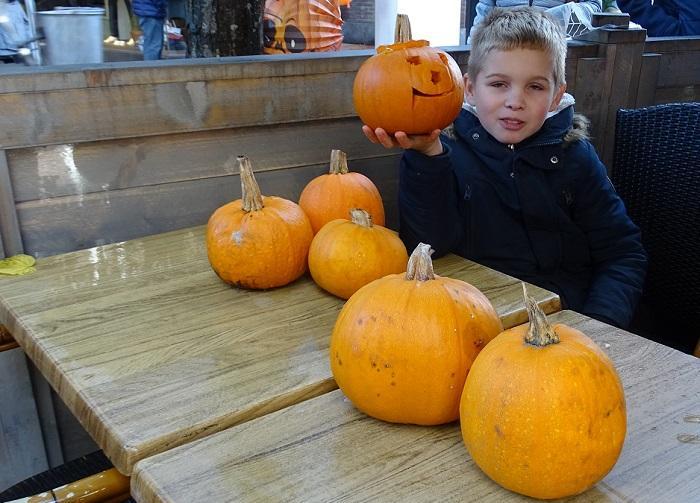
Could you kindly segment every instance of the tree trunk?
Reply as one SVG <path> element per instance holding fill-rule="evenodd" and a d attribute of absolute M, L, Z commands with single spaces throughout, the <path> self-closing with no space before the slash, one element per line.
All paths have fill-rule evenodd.
<path fill-rule="evenodd" d="M 235 56 L 257 54 L 262 53 L 262 17 L 265 0 L 187 0 L 187 13 L 191 22 L 188 49 L 191 57 L 198 57 Z"/>

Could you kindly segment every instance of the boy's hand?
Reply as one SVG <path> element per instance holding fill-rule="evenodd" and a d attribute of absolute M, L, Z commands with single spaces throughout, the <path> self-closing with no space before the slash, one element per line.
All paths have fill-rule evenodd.
<path fill-rule="evenodd" d="M 435 156 L 443 153 L 443 148 L 439 138 L 440 130 L 436 129 L 427 135 L 408 135 L 402 131 L 398 131 L 392 136 L 387 133 L 384 129 L 378 128 L 373 131 L 369 126 L 363 125 L 362 129 L 364 134 L 371 142 L 382 145 L 388 149 L 399 147 L 405 149 L 412 149 L 422 153 L 428 156 Z"/>

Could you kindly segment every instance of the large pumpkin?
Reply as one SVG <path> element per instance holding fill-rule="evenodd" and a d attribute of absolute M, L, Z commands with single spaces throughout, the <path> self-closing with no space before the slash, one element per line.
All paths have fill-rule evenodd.
<path fill-rule="evenodd" d="M 374 129 L 381 127 L 391 134 L 401 131 L 411 134 L 426 134 L 449 125 L 459 114 L 464 98 L 464 85 L 460 69 L 450 55 L 441 50 L 430 47 L 426 40 L 416 40 L 378 47 L 376 54 L 362 64 L 355 77 L 353 91 L 353 98 L 355 109 L 363 123 Z"/>
<path fill-rule="evenodd" d="M 310 223 L 302 209 L 294 202 L 274 196 L 262 196 L 253 175 L 249 159 L 242 156 L 238 158 L 240 169 L 242 197 L 217 209 L 209 219 L 206 234 L 206 243 L 209 262 L 216 273 L 223 281 L 236 286 L 253 289 L 263 289 L 282 286 L 300 277 L 306 270 L 308 252 L 313 235 Z"/>
<path fill-rule="evenodd" d="M 372 181 L 363 174 L 349 171 L 345 152 L 338 150 L 332 150 L 331 155 L 329 173 L 321 175 L 311 180 L 304 188 L 299 199 L 299 204 L 309 217 L 314 233 L 318 232 L 326 223 L 336 219 L 347 219 L 350 210 L 354 208 L 362 208 L 369 213 L 374 224 L 383 226 L 385 222 L 384 206 L 378 190 Z"/>
<path fill-rule="evenodd" d="M 321 288 L 346 300 L 361 287 L 374 280 L 390 274 L 405 272 L 408 258 L 406 248 L 396 233 L 382 226 L 372 224 L 370 215 L 363 209 L 352 209 L 350 213 L 351 220 L 343 219 L 334 220 L 323 226 L 313 239 L 309 252 L 309 268 L 312 278 Z"/>
<path fill-rule="evenodd" d="M 507 330 L 494 339 L 477 357 L 466 380 L 460 408 L 461 427 L 464 441 L 474 462 L 492 479 L 507 489 L 532 497 L 546 499 L 561 498 L 581 493 L 603 478 L 611 469 L 619 456 L 626 433 L 626 411 L 624 395 L 620 380 L 610 360 L 595 343 L 581 332 L 562 324 L 549 325 L 544 314 L 532 298 L 526 297 L 530 323 Z"/>
<path fill-rule="evenodd" d="M 433 272 L 429 245 L 419 244 L 410 257 L 406 273 L 389 275 L 368 284 L 351 296 L 341 311 L 332 332 L 330 347 L 331 370 L 338 386 L 357 408 L 373 417 L 390 422 L 426 425 L 440 424 L 456 420 L 459 414 L 459 398 L 472 362 L 482 347 L 502 330 L 501 322 L 490 302 L 478 289 L 460 280 L 437 276 Z"/>

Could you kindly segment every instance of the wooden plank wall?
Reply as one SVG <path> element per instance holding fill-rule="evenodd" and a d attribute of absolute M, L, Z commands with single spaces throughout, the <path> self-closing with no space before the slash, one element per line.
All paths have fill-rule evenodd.
<path fill-rule="evenodd" d="M 366 141 L 352 105 L 352 84 L 356 70 L 373 51 L 355 51 L 326 55 L 262 56 L 235 58 L 115 63 L 85 67 L 46 68 L 3 76 L 0 81 L 0 175 L 11 181 L 0 189 L 0 236 L 4 255 L 24 251 L 38 257 L 204 223 L 215 208 L 241 195 L 234 157 L 244 153 L 252 159 L 263 191 L 296 200 L 305 183 L 326 169 L 331 148 L 346 150 L 351 168 L 369 175 L 379 187 L 385 200 L 389 227 L 397 227 L 396 203 L 398 151 L 387 151 Z M 570 42 L 566 71 L 569 89 L 577 98 L 577 109 L 591 118 L 595 143 L 604 158 L 611 155 L 612 122 L 616 108 L 698 98 L 700 39 L 684 43 L 674 39 L 645 39 L 636 34 L 617 29 L 591 40 Z M 470 55 L 466 47 L 449 48 L 464 71 Z"/>
<path fill-rule="evenodd" d="M 0 99 L 4 120 L 15 125 L 0 132 L 14 193 L 13 197 L 25 252 L 42 256 L 204 223 L 215 208 L 241 195 L 234 157 L 244 153 L 252 159 L 263 193 L 281 195 L 295 200 L 308 180 L 326 171 L 331 148 L 346 150 L 351 168 L 369 175 L 377 184 L 386 200 L 389 222 L 396 226 L 396 162 L 398 153 L 371 145 L 363 136 L 353 110 L 351 92 L 354 73 L 369 53 L 355 53 L 345 56 L 290 58 L 238 58 L 223 62 L 219 60 L 193 60 L 146 67 L 142 64 L 117 64 L 70 72 L 49 72 L 18 76 L 2 81 Z"/>
<path fill-rule="evenodd" d="M 654 87 L 653 104 L 663 104 L 663 103 L 700 101 L 700 36 L 683 38 L 665 37 L 647 39 L 644 49 L 645 54 L 653 54 L 659 57 L 656 85 Z"/>

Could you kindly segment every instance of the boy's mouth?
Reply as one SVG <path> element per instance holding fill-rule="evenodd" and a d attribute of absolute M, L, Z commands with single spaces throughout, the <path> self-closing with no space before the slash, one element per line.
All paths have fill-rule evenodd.
<path fill-rule="evenodd" d="M 499 121 L 504 129 L 516 131 L 520 129 L 524 126 L 525 122 L 517 119 L 509 118 L 503 118 L 499 120 Z"/>

